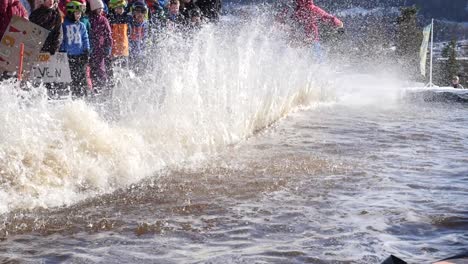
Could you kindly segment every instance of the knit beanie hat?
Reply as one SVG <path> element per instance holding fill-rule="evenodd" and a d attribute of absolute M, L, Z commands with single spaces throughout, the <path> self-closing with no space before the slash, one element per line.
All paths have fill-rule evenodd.
<path fill-rule="evenodd" d="M 102 0 L 89 0 L 90 8 L 91 12 L 92 11 L 96 10 L 100 8 L 104 8 L 104 4 L 103 4 Z"/>

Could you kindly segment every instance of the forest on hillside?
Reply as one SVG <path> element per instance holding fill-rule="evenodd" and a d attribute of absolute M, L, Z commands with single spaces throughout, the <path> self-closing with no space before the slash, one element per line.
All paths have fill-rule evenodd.
<path fill-rule="evenodd" d="M 317 4 L 329 10 L 333 11 L 357 7 L 369 9 L 380 7 L 392 7 L 416 5 L 420 9 L 420 13 L 427 18 L 431 18 L 448 20 L 460 22 L 468 22 L 468 0 L 332 0 L 314 0 Z M 224 0 L 225 3 L 252 3 L 271 2 L 275 2 L 278 0 Z"/>

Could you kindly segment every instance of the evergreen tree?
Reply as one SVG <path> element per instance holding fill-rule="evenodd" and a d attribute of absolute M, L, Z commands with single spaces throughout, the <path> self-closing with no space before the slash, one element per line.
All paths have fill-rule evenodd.
<path fill-rule="evenodd" d="M 417 23 L 417 17 L 418 9 L 414 6 L 410 7 L 405 7 L 401 8 L 401 13 L 397 20 L 396 45 L 396 54 L 401 67 L 408 78 L 415 80 L 419 79 L 419 54 L 421 42 L 423 37 L 422 30 Z"/>
<path fill-rule="evenodd" d="M 444 48 L 442 51 L 442 57 L 448 59 L 440 66 L 442 66 L 441 73 L 441 77 L 440 83 L 444 85 L 449 85 L 451 80 L 453 76 L 458 75 L 460 70 L 460 66 L 456 58 L 457 57 L 456 48 L 457 41 L 454 39 L 448 43 Z"/>

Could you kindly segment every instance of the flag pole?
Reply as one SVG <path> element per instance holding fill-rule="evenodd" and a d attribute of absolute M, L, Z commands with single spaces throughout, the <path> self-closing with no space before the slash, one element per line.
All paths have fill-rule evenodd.
<path fill-rule="evenodd" d="M 434 86 L 433 83 L 433 52 L 434 34 L 434 19 L 432 19 L 431 26 L 431 43 L 430 60 L 430 78 L 429 87 L 433 87 Z"/>

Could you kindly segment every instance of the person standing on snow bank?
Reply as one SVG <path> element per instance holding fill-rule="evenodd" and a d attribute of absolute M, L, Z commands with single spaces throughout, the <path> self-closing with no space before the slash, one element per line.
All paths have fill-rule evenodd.
<path fill-rule="evenodd" d="M 343 22 L 336 17 L 329 14 L 319 7 L 315 5 L 313 0 L 296 0 L 296 8 L 293 17 L 295 21 L 303 30 L 303 41 L 308 45 L 312 45 L 315 55 L 319 60 L 323 59 L 323 51 L 320 42 L 319 26 L 319 22 L 323 22 L 331 25 L 337 28 L 343 28 L 344 26 Z"/>
<path fill-rule="evenodd" d="M 62 40 L 62 18 L 58 10 L 57 5 L 58 4 L 56 0 L 44 0 L 39 8 L 35 9 L 31 14 L 29 18 L 30 21 L 50 31 L 48 36 L 40 52 L 45 52 L 49 53 L 53 55 L 59 50 Z"/>
<path fill-rule="evenodd" d="M 90 15 L 91 30 L 90 39 L 92 52 L 91 53 L 90 63 L 92 83 L 96 93 L 108 85 L 109 79 L 108 72 L 106 68 L 106 59 L 110 58 L 112 50 L 112 37 L 111 28 L 108 19 L 103 15 L 104 3 L 100 0 L 90 0 L 91 17 Z"/>
<path fill-rule="evenodd" d="M 127 4 L 127 0 L 109 0 L 109 10 L 108 19 L 111 27 L 112 33 L 112 57 L 106 60 L 106 66 L 107 72 L 109 79 L 109 87 L 115 87 L 114 70 L 114 65 L 122 67 L 128 67 L 129 49 L 129 41 L 128 37 L 131 30 L 131 25 L 132 19 L 125 11 Z"/>
<path fill-rule="evenodd" d="M 172 29 L 178 28 L 185 23 L 185 19 L 186 19 L 180 11 L 180 1 L 178 0 L 170 0 L 168 8 L 167 19 L 168 17 L 168 22 L 167 26 Z"/>
<path fill-rule="evenodd" d="M 136 3 L 131 7 L 131 12 L 133 19 L 131 26 L 131 32 L 129 36 L 129 43 L 130 49 L 129 60 L 130 66 L 136 73 L 140 74 L 144 72 L 146 68 L 146 45 L 147 39 L 149 35 L 149 27 L 148 22 L 145 18 L 145 14 L 147 13 L 147 9 L 146 5 L 140 3 Z"/>
<path fill-rule="evenodd" d="M 222 0 L 199 0 L 195 1 L 195 3 L 200 9 L 202 13 L 203 16 L 207 18 L 211 21 L 218 21 L 221 13 L 222 5 Z"/>
<path fill-rule="evenodd" d="M 108 17 L 112 32 L 113 43 L 112 47 L 112 51 L 113 61 L 119 61 L 119 64 L 127 66 L 127 64 L 129 53 L 129 44 L 128 37 L 131 30 L 131 25 L 132 19 L 129 15 L 124 12 L 127 6 L 127 0 L 109 0 L 109 8 L 110 12 Z"/>
<path fill-rule="evenodd" d="M 452 81 L 452 87 L 455 88 L 460 89 L 464 89 L 464 87 L 460 84 L 460 80 L 458 76 L 453 76 Z"/>
<path fill-rule="evenodd" d="M 180 12 L 187 21 L 186 20 L 187 24 L 189 24 L 190 12 L 195 9 L 199 9 L 199 8 L 194 2 L 194 0 L 181 0 L 180 3 Z"/>
<path fill-rule="evenodd" d="M 66 51 L 68 56 L 69 63 L 72 80 L 71 88 L 73 96 L 81 97 L 87 94 L 86 66 L 89 60 L 90 48 L 90 44 L 87 30 L 85 24 L 80 21 L 84 8 L 81 2 L 75 1 L 70 1 L 66 6 L 67 15 L 63 24 L 64 39 L 62 45 L 61 50 Z"/>
<path fill-rule="evenodd" d="M 33 11 L 29 17 L 30 21 L 50 31 L 41 49 L 41 52 L 46 53 L 53 55 L 58 51 L 61 45 L 62 41 L 62 17 L 58 9 L 58 4 L 57 0 L 42 0 L 41 4 L 38 8 Z M 45 83 L 45 86 L 49 95 L 55 94 L 60 85 L 59 83 Z"/>

